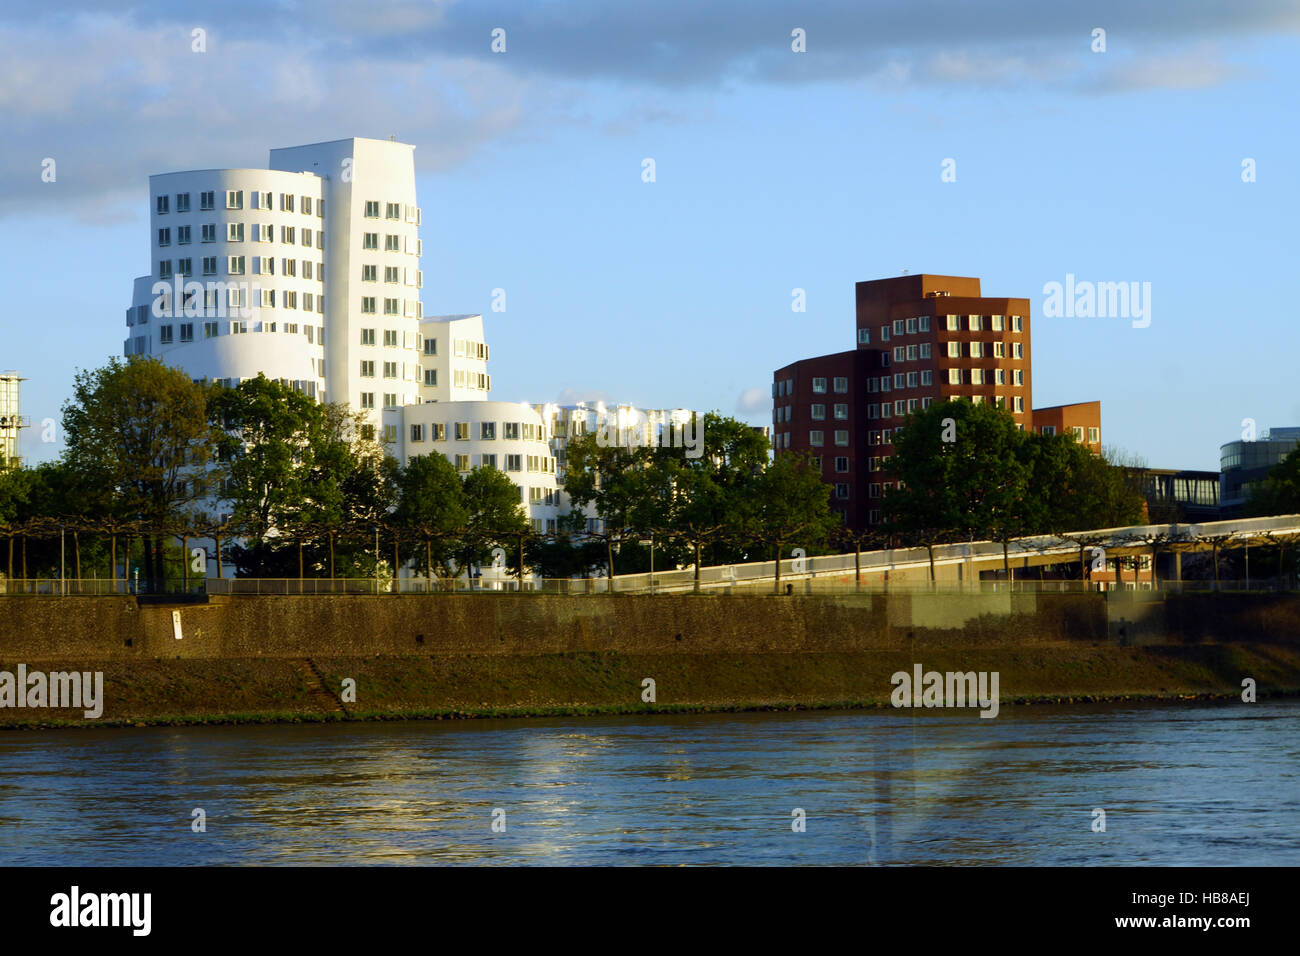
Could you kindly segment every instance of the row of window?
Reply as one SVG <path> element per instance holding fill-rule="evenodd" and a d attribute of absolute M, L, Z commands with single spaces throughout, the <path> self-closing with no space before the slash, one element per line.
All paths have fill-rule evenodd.
<path fill-rule="evenodd" d="M 298 229 L 292 226 L 280 226 L 280 243 L 305 246 L 323 250 L 323 231 L 306 228 Z M 275 242 L 276 227 L 270 224 L 251 223 L 248 234 L 253 242 Z M 246 234 L 244 222 L 227 222 L 226 242 L 243 242 Z M 204 223 L 200 225 L 202 243 L 213 243 L 217 241 L 217 223 Z M 192 225 L 176 226 L 176 245 L 186 245 L 192 243 Z M 172 227 L 162 227 L 157 230 L 157 247 L 169 247 L 172 243 Z"/>
<path fill-rule="evenodd" d="M 396 234 L 385 234 L 384 239 L 384 251 L 389 252 L 412 254 L 418 256 L 422 255 L 422 240 L 411 236 L 403 236 Z M 379 251 L 379 233 L 365 232 L 362 236 L 362 250 Z"/>
<path fill-rule="evenodd" d="M 539 474 L 555 474 L 555 459 L 548 455 L 507 454 L 500 456 L 494 453 L 485 453 L 477 456 L 482 466 L 497 468 L 499 458 L 503 463 L 505 472 L 525 472 Z M 410 424 L 409 429 L 410 443 L 424 443 L 427 435 L 428 441 L 437 442 L 446 441 L 446 425 L 438 423 L 426 424 Z M 468 471 L 470 456 L 466 454 L 457 454 L 453 457 L 459 471 Z M 535 500 L 530 503 L 542 503 Z M 458 428 L 463 423 L 457 423 Z M 553 503 L 550 499 L 547 504 Z"/>
<path fill-rule="evenodd" d="M 417 332 L 407 330 L 399 333 L 399 330 L 389 329 L 383 329 L 383 348 L 414 348 L 419 337 Z M 362 328 L 360 332 L 360 344 L 364 346 L 375 346 L 377 341 L 375 328 Z"/>
<path fill-rule="evenodd" d="M 417 269 L 389 266 L 384 266 L 384 282 L 388 284 L 402 284 L 422 288 L 422 271 Z M 371 264 L 362 264 L 362 282 L 378 282 L 378 266 Z"/>
<path fill-rule="evenodd" d="M 393 316 L 400 315 L 415 318 L 422 318 L 422 303 L 415 299 L 401 299 L 393 297 L 384 297 L 383 302 L 383 314 Z M 378 297 L 361 297 L 361 314 L 378 314 Z"/>
<path fill-rule="evenodd" d="M 474 340 L 462 339 L 454 339 L 453 344 L 454 354 L 458 357 L 462 357 L 487 361 L 489 357 L 489 348 L 485 343 Z"/>
<path fill-rule="evenodd" d="M 530 423 L 510 422 L 457 422 L 452 424 L 454 440 L 463 441 L 472 440 L 473 426 L 477 424 L 477 439 L 481 441 L 496 440 L 498 433 L 498 424 L 502 425 L 500 431 L 503 440 L 546 442 L 545 426 Z M 445 424 L 436 423 L 429 426 L 431 439 L 435 441 L 446 440 Z M 424 425 L 412 426 L 424 429 Z"/>
<path fill-rule="evenodd" d="M 280 258 L 279 275 L 318 281 L 323 281 L 323 263 L 306 260 Z M 186 257 L 175 260 L 167 259 L 158 261 L 158 279 L 170 279 L 177 275 L 188 277 L 193 274 L 193 258 Z M 251 274 L 260 275 L 277 275 L 276 256 L 253 256 Z M 247 256 L 227 256 L 226 271 L 228 275 L 244 275 L 247 262 Z M 201 258 L 202 275 L 213 276 L 218 274 L 218 256 L 205 256 Z"/>
<path fill-rule="evenodd" d="M 772 394 L 774 398 L 793 395 L 794 379 L 785 379 L 773 383 Z M 847 393 L 849 389 L 848 377 L 833 377 L 833 391 L 840 394 Z M 812 382 L 812 389 L 814 393 L 826 393 L 828 380 L 826 377 L 813 377 Z"/>
<path fill-rule="evenodd" d="M 385 203 L 384 218 L 393 221 L 401 221 L 405 212 L 405 222 L 421 225 L 421 210 L 414 205 L 388 202 Z M 379 201 L 367 200 L 364 205 L 364 218 L 379 219 L 381 203 Z"/>
<path fill-rule="evenodd" d="M 323 217 L 324 201 L 308 196 L 297 197 L 290 193 L 281 193 L 279 199 L 280 212 L 294 212 L 296 207 L 302 214 Z M 251 191 L 249 197 L 249 209 L 272 210 L 276 208 L 275 193 L 271 191 Z M 244 190 L 226 190 L 225 195 L 225 209 L 235 210 L 244 208 Z M 172 210 L 171 194 L 160 194 L 155 198 L 155 210 L 158 215 L 168 215 Z M 191 212 L 191 193 L 175 193 L 175 212 L 179 214 Z M 200 191 L 200 211 L 211 211 L 215 209 L 215 191 Z"/>
<path fill-rule="evenodd" d="M 412 381 L 416 380 L 418 366 L 410 363 L 391 361 L 385 361 L 381 363 L 382 369 L 382 377 L 386 379 L 401 379 Z M 377 363 L 373 360 L 360 360 L 360 376 L 366 378 L 375 378 Z"/>
<path fill-rule="evenodd" d="M 202 337 L 206 339 L 226 334 L 272 333 L 299 334 L 300 324 L 269 321 L 232 320 L 228 321 L 207 321 L 202 323 Z M 159 325 L 159 345 L 185 344 L 195 341 L 196 322 Z M 139 336 L 125 340 L 124 355 L 147 354 L 150 348 L 150 341 L 148 336 Z M 325 345 L 325 334 L 323 326 L 304 325 L 300 328 L 310 344 Z M 311 359 L 317 375 L 324 377 L 324 359 Z"/>
<path fill-rule="evenodd" d="M 1087 429 L 1087 442 L 1090 444 L 1095 444 L 1099 442 L 1099 427 L 1088 426 Z M 1084 443 L 1085 430 L 1085 426 L 1070 426 L 1071 432 L 1075 440 L 1080 443 Z M 1057 432 L 1056 426 L 1042 426 L 1040 430 L 1042 434 L 1049 436 L 1054 436 Z"/>

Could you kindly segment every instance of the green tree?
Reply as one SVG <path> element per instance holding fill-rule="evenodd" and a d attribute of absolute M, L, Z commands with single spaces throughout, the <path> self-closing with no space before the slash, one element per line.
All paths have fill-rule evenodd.
<path fill-rule="evenodd" d="M 492 548 L 500 546 L 506 550 L 521 577 L 523 572 L 518 556 L 530 531 L 529 522 L 522 508 L 520 487 L 514 484 L 504 473 L 490 466 L 478 466 L 467 473 L 463 480 L 463 490 L 467 519 L 464 531 L 453 554 L 458 567 L 467 571 L 488 561 Z"/>
<path fill-rule="evenodd" d="M 414 562 L 417 569 L 431 578 L 437 568 L 445 574 L 447 563 L 455 553 L 455 536 L 464 531 L 469 522 L 468 502 L 463 482 L 450 461 L 439 453 L 411 458 L 398 476 L 399 499 L 390 520 L 393 525 L 406 533 L 409 541 L 405 559 Z"/>
<path fill-rule="evenodd" d="M 162 544 L 168 524 L 203 495 L 203 480 L 217 437 L 207 414 L 211 389 L 193 382 L 186 373 L 151 358 L 133 357 L 125 362 L 115 359 L 100 369 L 78 372 L 71 400 L 62 407 L 66 446 L 63 459 L 85 486 L 102 489 L 116 512 L 139 517 L 147 530 L 143 537 L 145 578 L 151 590 L 162 586 Z"/>
<path fill-rule="evenodd" d="M 1268 516 L 1300 513 L 1300 453 L 1293 451 L 1270 469 L 1264 481 L 1251 486 L 1245 509 L 1247 516 Z"/>
<path fill-rule="evenodd" d="M 769 547 L 775 558 L 775 592 L 780 593 L 781 561 L 786 545 L 797 543 L 806 550 L 823 542 L 840 524 L 840 519 L 830 508 L 830 487 L 822 481 L 819 471 L 813 468 L 808 457 L 781 451 L 756 480 L 742 519 L 752 536 Z"/>

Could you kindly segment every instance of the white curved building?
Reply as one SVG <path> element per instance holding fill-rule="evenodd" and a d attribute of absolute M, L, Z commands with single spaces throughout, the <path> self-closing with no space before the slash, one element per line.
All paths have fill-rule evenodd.
<path fill-rule="evenodd" d="M 391 441 L 399 440 L 402 406 L 421 400 L 420 211 L 416 199 L 412 145 L 389 141 L 354 138 L 271 151 L 269 169 L 208 169 L 151 176 L 150 274 L 135 279 L 124 354 L 156 356 L 196 377 L 235 383 L 262 373 L 323 400 L 345 402 L 368 413 Z"/>
<path fill-rule="evenodd" d="M 520 488 L 520 502 L 525 508 L 534 530 L 540 533 L 554 532 L 561 509 L 555 462 L 550 446 L 549 424 L 535 408 L 525 403 L 485 401 L 457 401 L 453 402 L 430 402 L 406 407 L 402 463 L 416 456 L 438 453 L 446 457 L 462 475 L 479 466 L 498 468 Z"/>

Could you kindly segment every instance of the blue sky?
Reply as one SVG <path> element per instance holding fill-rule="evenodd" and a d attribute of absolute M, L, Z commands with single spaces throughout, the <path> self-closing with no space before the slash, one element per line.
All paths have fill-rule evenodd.
<path fill-rule="evenodd" d="M 853 348 L 853 282 L 918 271 L 980 276 L 985 293 L 1032 300 L 1035 406 L 1101 399 L 1104 440 L 1159 467 L 1218 468 L 1218 445 L 1239 437 L 1245 417 L 1260 427 L 1300 424 L 1291 292 L 1297 251 L 1297 4 L 1265 1 L 1156 3 L 889 2 L 802 4 L 666 1 L 646 6 L 553 1 L 540 3 L 229 4 L 220 14 L 178 12 L 178 4 L 8 5 L 0 15 L 0 120 L 8 133 L 0 157 L 0 248 L 10 300 L 0 366 L 24 373 L 26 414 L 57 418 L 76 372 L 120 352 L 132 278 L 148 269 L 147 176 L 185 168 L 266 165 L 268 148 L 360 135 L 415 143 L 423 222 L 426 313 L 484 312 L 496 399 L 592 398 L 708 409 L 768 423 L 771 370 L 802 357 Z M 1121 318 L 1044 318 L 1043 286 L 1070 273 L 1082 280 L 1151 282 L 1152 324 L 1142 329 Z M 58 453 L 32 429 L 23 449 L 35 461 Z M 492 28 L 506 29 L 506 53 L 490 52 Z M 807 53 L 792 53 L 790 31 L 807 30 Z M 807 312 L 790 311 L 793 288 L 807 290 Z M 43 158 L 57 160 L 57 181 L 40 182 Z M 506 312 L 490 312 L 492 289 L 506 289 Z M 1106 52 L 1091 52 L 1093 28 L 1106 29 Z M 192 52 L 192 29 L 206 29 L 206 53 Z M 943 159 L 956 160 L 956 183 L 940 180 Z M 1244 158 L 1256 161 L 1257 182 L 1241 181 Z M 645 157 L 656 160 L 656 182 L 641 181 Z"/>

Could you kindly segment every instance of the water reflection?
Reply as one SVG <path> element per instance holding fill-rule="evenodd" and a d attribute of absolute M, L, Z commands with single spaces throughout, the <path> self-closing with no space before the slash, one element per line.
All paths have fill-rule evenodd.
<path fill-rule="evenodd" d="M 1300 702 L 1253 704 L 1005 709 L 997 720 L 980 720 L 971 713 L 879 711 L 665 716 L 519 721 L 425 722 L 8 733 L 0 738 L 0 864 L 394 864 L 498 863 L 619 864 L 1298 864 Z M 1107 809 L 1107 832 L 1091 832 L 1093 807 Z M 191 810 L 206 811 L 207 832 L 191 832 Z M 791 810 L 806 812 L 806 833 L 791 831 Z M 493 810 L 505 810 L 505 832 L 492 830 Z"/>

